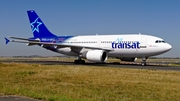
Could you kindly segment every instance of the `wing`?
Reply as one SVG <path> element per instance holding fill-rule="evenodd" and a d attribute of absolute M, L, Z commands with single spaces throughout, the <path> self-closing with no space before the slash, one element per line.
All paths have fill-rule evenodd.
<path fill-rule="evenodd" d="M 109 51 L 113 51 L 113 49 L 107 48 L 94 47 L 82 45 L 76 45 L 65 43 L 59 43 L 45 42 L 41 42 L 37 40 L 29 40 L 28 38 L 28 40 L 24 38 L 19 38 L 13 37 L 13 39 L 20 39 L 18 40 L 10 40 L 6 38 L 5 37 L 6 43 L 6 44 L 10 42 L 26 43 L 28 44 L 26 45 L 40 45 L 44 47 L 49 46 L 57 46 L 59 48 L 65 47 L 78 48 L 84 48 L 93 49 L 97 49 Z M 12 38 L 11 36 L 10 38 Z"/>

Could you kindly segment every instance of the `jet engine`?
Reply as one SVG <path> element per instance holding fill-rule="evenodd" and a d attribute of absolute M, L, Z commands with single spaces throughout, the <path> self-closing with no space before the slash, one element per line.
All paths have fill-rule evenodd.
<path fill-rule="evenodd" d="M 124 57 L 120 58 L 121 62 L 122 61 L 134 62 L 138 59 L 136 58 Z"/>
<path fill-rule="evenodd" d="M 94 62 L 101 63 L 106 61 L 108 57 L 108 53 L 106 51 L 102 50 L 90 50 L 82 53 L 82 58 L 84 58 L 88 60 L 89 61 Z"/>

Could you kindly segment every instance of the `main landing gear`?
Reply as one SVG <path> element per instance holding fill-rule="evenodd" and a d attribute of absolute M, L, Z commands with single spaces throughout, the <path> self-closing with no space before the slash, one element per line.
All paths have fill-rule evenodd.
<path fill-rule="evenodd" d="M 142 60 L 141 66 L 142 64 L 142 66 L 146 66 L 146 63 L 147 57 L 143 57 Z"/>
<path fill-rule="evenodd" d="M 81 58 L 79 56 L 78 59 L 74 60 L 74 64 L 85 64 L 85 60 L 81 60 Z"/>

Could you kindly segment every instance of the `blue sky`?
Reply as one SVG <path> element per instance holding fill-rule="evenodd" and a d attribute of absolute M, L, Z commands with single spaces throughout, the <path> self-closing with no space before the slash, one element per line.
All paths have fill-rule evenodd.
<path fill-rule="evenodd" d="M 28 37 L 32 37 L 32 33 L 26 11 L 29 10 L 35 10 L 41 18 L 46 25 L 50 31 L 58 35 L 71 35 L 102 34 L 123 34 L 138 33 L 147 34 L 163 38 L 167 42 L 173 46 L 172 50 L 159 56 L 180 57 L 180 39 L 179 41 L 180 35 L 180 0 L 17 0 L 1 0 L 0 3 L 0 39 L 0 56 L 28 55 L 43 55 L 47 56 L 54 55 L 60 55 L 49 51 L 37 46 L 29 46 L 29 47 L 24 44 L 12 43 L 5 45 L 4 37 L 7 36 Z"/>

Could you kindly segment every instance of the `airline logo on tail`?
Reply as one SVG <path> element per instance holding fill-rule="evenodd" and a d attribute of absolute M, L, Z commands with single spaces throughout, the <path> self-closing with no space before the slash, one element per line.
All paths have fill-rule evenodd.
<path fill-rule="evenodd" d="M 50 32 L 45 25 L 41 19 L 36 13 L 34 10 L 29 10 L 28 12 L 27 10 L 29 20 L 30 22 L 31 29 L 33 33 L 35 39 L 36 38 L 50 38 L 57 37 L 57 36 Z"/>
<path fill-rule="evenodd" d="M 37 18 L 36 18 L 34 22 L 31 23 L 32 32 L 37 31 L 39 34 L 39 27 L 42 23 L 38 21 L 39 17 Z"/>

